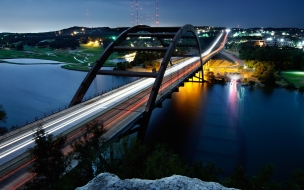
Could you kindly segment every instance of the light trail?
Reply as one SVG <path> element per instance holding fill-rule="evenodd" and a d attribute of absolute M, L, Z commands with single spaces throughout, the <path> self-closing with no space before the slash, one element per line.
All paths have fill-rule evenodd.
<path fill-rule="evenodd" d="M 79 108 L 68 113 L 41 126 L 49 134 L 53 134 L 58 131 L 64 128 L 66 130 L 70 128 L 83 121 L 89 117 L 93 116 L 106 109 L 130 98 L 149 88 L 154 82 L 155 78 L 144 78 L 134 82 L 130 85 L 126 87 L 122 87 L 122 89 L 118 91 L 101 98 L 101 99 Z M 0 144 L 0 165 L 6 162 L 2 159 L 13 153 L 29 145 L 34 146 L 34 140 L 29 137 L 36 132 L 32 130 L 11 139 Z M 199 60 L 200 57 L 193 57 L 171 67 L 166 70 L 164 78 Z M 223 34 L 223 32 L 216 40 L 208 50 L 201 54 L 201 58 L 204 57 L 209 54 L 221 38 Z M 141 101 L 141 103 L 137 103 L 135 107 L 136 108 L 148 99 L 144 97 L 145 101 Z M 9 150 L 4 150 L 7 146 Z M 21 155 L 24 152 L 20 152 Z M 160 90 L 164 88 L 162 87 Z"/>
<path fill-rule="evenodd" d="M 51 126 L 67 119 L 71 117 L 74 117 L 75 115 L 85 111 L 94 107 L 99 103 L 105 103 L 104 106 L 106 108 L 105 106 L 107 105 L 106 102 L 112 100 L 116 100 L 115 98 L 117 97 L 116 94 L 112 94 L 108 96 L 107 96 L 104 98 L 103 98 L 94 104 L 89 105 L 85 107 L 80 108 L 75 111 L 74 112 L 67 115 L 63 116 L 60 118 L 50 122 L 42 126 L 43 129 L 46 129 Z M 36 131 L 31 131 L 14 138 L 9 141 L 6 141 L 0 145 L 1 150 L 2 149 L 7 146 L 16 142 L 29 136 L 34 134 L 35 132 Z M 138 89 L 145 81 L 142 81 L 138 83 L 133 84 L 131 89 L 129 88 L 121 90 L 121 94 L 130 92 L 130 90 L 134 89 Z M 90 112 L 86 112 L 87 114 L 92 113 Z M 1 156 L 0 154 L 0 158 L 2 158 Z"/>
<path fill-rule="evenodd" d="M 110 95 L 98 101 L 83 108 L 78 109 L 74 112 L 60 118 L 54 121 L 42 126 L 43 129 L 46 129 L 50 127 L 55 126 L 45 132 L 50 134 L 55 132 L 63 128 L 77 120 L 83 118 L 96 111 L 102 111 L 106 108 L 111 104 L 114 104 L 127 97 L 131 95 L 152 85 L 155 79 L 148 78 L 138 82 L 116 93 Z M 195 58 L 191 58 L 167 70 L 164 76 L 167 76 L 192 63 L 200 59 L 196 56 Z M 5 151 L 0 154 L 0 159 L 34 142 L 34 140 L 30 139 Z M 15 138 L 8 143 L 4 144 L 3 142 L 1 145 L 1 149 L 32 135 L 36 132 L 35 131 L 31 131 L 23 135 Z M 70 119 L 62 124 L 55 125 L 62 121 L 66 120 Z M 75 116 L 80 113 L 82 113 L 79 116 Z"/>

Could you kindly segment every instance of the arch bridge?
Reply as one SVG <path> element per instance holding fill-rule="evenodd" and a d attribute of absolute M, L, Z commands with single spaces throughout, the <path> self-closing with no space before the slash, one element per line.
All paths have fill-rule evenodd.
<path fill-rule="evenodd" d="M 126 30 L 117 37 L 117 39 L 108 46 L 95 63 L 82 82 L 70 103 L 71 107 L 81 102 L 86 93 L 96 76 L 99 75 L 125 76 L 134 77 L 155 78 L 150 93 L 145 109 L 142 120 L 141 125 L 146 126 L 148 125 L 152 112 L 156 105 L 156 100 L 165 75 L 166 69 L 173 66 L 175 62 L 184 61 L 192 57 L 197 57 L 198 59 L 194 61 L 199 63 L 197 69 L 201 71 L 201 76 L 198 77 L 199 81 L 203 81 L 203 64 L 222 48 L 225 42 L 227 36 L 223 35 L 221 37 L 217 38 L 218 42 L 213 43 L 209 49 L 202 54 L 201 45 L 194 26 L 190 25 L 185 25 L 181 27 L 152 27 L 141 25 L 133 27 Z M 102 68 L 106 62 L 114 52 L 123 53 L 123 54 L 135 52 L 141 54 L 148 59 L 140 61 L 149 63 L 154 62 L 149 57 L 159 58 L 160 62 L 160 66 L 151 64 L 150 70 L 146 69 L 142 71 L 126 70 L 102 70 Z M 136 65 L 138 60 L 134 60 L 132 65 Z M 215 51 L 210 51 L 217 48 L 219 48 Z M 132 44 L 136 42 L 136 46 Z"/>
<path fill-rule="evenodd" d="M 160 104 L 165 98 L 170 96 L 181 85 L 198 71 L 203 71 L 203 65 L 207 61 L 214 55 L 218 53 L 223 47 L 227 38 L 227 32 L 224 36 L 225 31 L 221 31 L 217 38 L 207 49 L 201 50 L 200 39 L 197 37 L 195 29 L 192 25 L 185 25 L 182 27 L 160 27 L 136 26 L 128 29 L 121 34 L 114 42 L 110 44 L 100 56 L 86 76 L 80 86 L 70 103 L 70 107 L 52 115 L 29 124 L 17 130 L 4 135 L 0 136 L 0 181 L 4 179 L 14 178 L 14 172 L 18 171 L 23 172 L 19 169 L 29 165 L 33 161 L 27 149 L 34 146 L 32 135 L 40 126 L 49 134 L 66 136 L 72 139 L 76 136 L 82 133 L 83 126 L 92 121 L 102 122 L 107 131 L 104 135 L 108 141 L 112 141 L 125 134 L 137 131 L 140 138 L 144 137 L 153 109 Z M 105 75 L 138 77 L 139 79 L 133 82 L 84 102 L 82 100 L 88 89 L 97 75 Z M 137 52 L 137 54 L 132 62 L 134 68 L 126 70 L 103 70 L 102 67 L 114 52 L 126 54 Z M 144 63 L 145 69 L 141 69 L 138 65 Z M 203 80 L 202 73 L 198 78 L 201 83 Z M 139 124 L 142 127 L 136 128 L 134 126 Z"/>
<path fill-rule="evenodd" d="M 32 135 L 38 127 L 42 127 L 47 133 L 55 136 L 62 135 L 72 139 L 83 132 L 82 126 L 93 121 L 102 122 L 107 131 L 104 135 L 109 142 L 126 133 L 139 130 L 139 136 L 144 137 L 153 109 L 174 92 L 190 77 L 194 75 L 197 71 L 201 71 L 201 75 L 197 76 L 199 81 L 203 82 L 203 64 L 222 49 L 225 43 L 228 34 L 224 35 L 225 31 L 221 31 L 219 35 L 211 45 L 204 51 L 201 50 L 200 39 L 197 37 L 195 28 L 191 25 L 185 25 L 182 27 L 160 27 L 136 26 L 128 29 L 118 36 L 118 38 L 107 47 L 97 60 L 80 85 L 71 102 L 69 108 L 29 124 L 17 130 L 4 135 L 0 136 L 0 179 L 1 183 L 0 188 L 5 185 L 4 180 L 9 183 L 18 179 L 14 178 L 15 172 L 25 172 L 19 168 L 28 167 L 32 160 L 27 149 L 34 146 Z M 138 80 L 106 93 L 89 100 L 82 102 L 84 96 L 97 75 L 105 75 L 138 77 Z M 131 63 L 133 67 L 126 70 L 107 70 L 101 69 L 111 56 L 113 54 L 134 54 L 136 51 L 136 55 Z M 138 124 L 142 127 L 138 128 L 133 127 Z M 123 65 L 129 67 L 131 65 Z"/>

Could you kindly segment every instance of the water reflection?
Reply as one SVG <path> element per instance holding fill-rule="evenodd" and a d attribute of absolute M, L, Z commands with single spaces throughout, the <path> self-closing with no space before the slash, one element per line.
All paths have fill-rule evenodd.
<path fill-rule="evenodd" d="M 245 143 L 242 142 L 239 118 L 239 97 L 241 97 L 242 90 L 237 84 L 229 85 L 216 85 L 204 83 L 185 83 L 185 88 L 180 88 L 179 93 L 174 93 L 172 100 L 166 101 L 165 106 L 161 109 L 154 110 L 149 127 L 146 141 L 151 143 L 156 142 L 166 142 L 177 151 L 186 156 L 190 161 L 201 160 L 208 162 L 216 162 L 226 173 L 232 171 L 235 164 L 244 162 L 245 155 L 244 150 Z M 167 114 L 167 117 L 162 117 L 164 110 Z"/>
<path fill-rule="evenodd" d="M 230 82 L 229 89 L 229 112 L 234 113 L 234 115 L 238 115 L 237 114 L 236 112 L 239 111 L 235 108 L 237 108 L 238 90 L 238 86 L 237 82 Z"/>
<path fill-rule="evenodd" d="M 284 89 L 266 89 L 254 87 L 254 91 L 249 87 L 244 87 L 236 83 L 224 85 L 215 85 L 195 83 L 185 83 L 185 87 L 180 89 L 178 93 L 174 93 L 171 100 L 166 100 L 163 105 L 163 109 L 155 109 L 152 115 L 149 127 L 146 141 L 151 143 L 156 142 L 165 142 L 177 152 L 186 157 L 189 161 L 202 160 L 206 162 L 214 162 L 223 169 L 224 175 L 232 172 L 236 164 L 242 164 L 250 177 L 257 175 L 262 165 L 275 164 L 274 178 L 278 180 L 283 180 L 288 179 L 292 172 L 299 168 L 304 169 L 304 165 L 303 161 L 304 157 L 304 143 L 304 109 L 303 111 L 304 96 L 300 96 L 297 92 L 291 92 Z"/>
<path fill-rule="evenodd" d="M 300 106 L 304 106 L 304 94 L 297 93 L 296 98 L 296 99 Z"/>

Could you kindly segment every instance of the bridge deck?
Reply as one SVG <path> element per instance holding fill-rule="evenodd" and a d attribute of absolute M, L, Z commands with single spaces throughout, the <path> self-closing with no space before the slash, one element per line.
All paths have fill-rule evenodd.
<path fill-rule="evenodd" d="M 111 141 L 128 130 L 132 127 L 134 123 L 142 117 L 145 110 L 149 94 L 151 90 L 155 78 L 144 78 L 121 87 L 112 91 L 67 109 L 31 124 L 19 130 L 12 132 L 0 137 L 0 182 L 4 179 L 7 174 L 30 160 L 29 155 L 26 151 L 29 148 L 34 146 L 32 135 L 37 127 L 37 125 L 42 125 L 48 133 L 55 135 L 65 135 L 72 136 L 81 130 L 81 126 L 92 120 L 97 119 L 101 120 L 108 131 L 105 133 L 104 137 Z M 172 93 L 179 85 L 201 66 L 198 57 L 194 58 L 190 58 L 185 61 L 172 66 L 167 69 L 155 102 L 156 104 L 164 100 L 167 95 Z M 203 59 L 204 63 L 208 60 L 223 47 L 223 42 L 220 48 L 212 53 L 208 52 Z M 12 151 L 17 148 L 19 151 Z M 18 140 L 22 137 L 22 141 Z"/>

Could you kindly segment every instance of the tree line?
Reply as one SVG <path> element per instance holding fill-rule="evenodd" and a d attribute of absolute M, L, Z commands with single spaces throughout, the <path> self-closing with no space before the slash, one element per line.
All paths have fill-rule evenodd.
<path fill-rule="evenodd" d="M 74 49 L 78 48 L 80 45 L 78 39 L 77 39 L 73 37 L 68 37 L 70 38 L 57 38 L 53 41 L 49 42 L 49 46 L 52 50 L 55 49 L 65 49 L 69 48 Z"/>
<path fill-rule="evenodd" d="M 244 43 L 232 43 L 227 45 L 226 48 L 230 49 L 239 53 L 239 57 L 245 62 L 247 67 L 254 68 L 254 72 L 253 76 L 257 77 L 262 83 L 268 86 L 276 86 L 275 81 L 280 78 L 280 72 L 287 70 L 304 70 L 304 54 L 301 50 L 293 48 L 285 47 L 280 48 L 276 47 L 268 47 L 270 46 L 262 47 L 258 47 L 249 42 Z M 295 89 L 294 85 L 288 82 L 287 88 Z"/>
<path fill-rule="evenodd" d="M 24 45 L 41 48 L 62 49 L 68 49 L 66 48 L 74 49 L 78 48 L 80 46 L 80 42 L 85 44 L 89 42 L 90 41 L 97 39 L 103 39 L 103 47 L 107 47 L 110 43 L 114 41 L 114 39 L 110 37 L 102 36 L 91 36 L 87 35 L 83 36 L 69 36 L 67 35 L 63 36 L 59 36 L 39 35 L 27 36 L 19 35 L 15 34 L 17 35 L 10 35 L 0 38 L 0 47 L 14 49 L 19 50 L 23 50 Z"/>
<path fill-rule="evenodd" d="M 206 163 L 202 161 L 195 162 L 191 164 L 187 163 L 185 159 L 175 153 L 166 144 L 158 144 L 154 146 L 145 145 L 135 138 L 125 138 L 116 143 L 105 146 L 105 139 L 101 138 L 105 132 L 102 121 L 94 121 L 96 123 L 84 126 L 86 132 L 84 136 L 75 140 L 71 145 L 72 150 L 68 155 L 64 155 L 61 149 L 66 141 L 66 137 L 60 137 L 55 139 L 50 135 L 46 135 L 43 129 L 38 129 L 34 137 L 36 146 L 30 150 L 32 157 L 36 158 L 30 171 L 36 176 L 30 181 L 22 189 L 74 189 L 77 187 L 85 185 L 90 180 L 102 172 L 109 172 L 117 175 L 122 179 L 139 178 L 152 180 L 170 176 L 176 174 L 200 179 L 204 181 L 209 181 L 218 182 L 227 187 L 246 189 L 304 189 L 304 172 L 300 170 L 295 171 L 289 181 L 279 183 L 272 180 L 273 165 L 262 166 L 259 173 L 253 177 L 248 177 L 241 165 L 236 166 L 232 174 L 223 178 L 221 169 L 213 163 Z M 70 165 L 72 160 L 78 160 L 78 165 L 71 170 Z"/>
<path fill-rule="evenodd" d="M 2 105 L 0 103 L 0 123 L 5 123 L 6 121 L 7 116 L 5 111 Z M 5 127 L 0 126 L 0 136 L 8 132 L 8 129 Z"/>
<path fill-rule="evenodd" d="M 143 51 L 141 52 L 137 52 L 135 57 L 133 61 L 130 62 L 131 65 L 134 66 L 142 65 L 143 68 L 156 68 L 160 66 L 160 62 L 156 60 L 159 59 L 163 58 L 164 54 L 163 52 L 147 52 Z"/>
<path fill-rule="evenodd" d="M 244 43 L 240 45 L 240 47 L 239 54 L 240 52 L 240 58 L 244 60 L 253 60 L 261 62 L 267 62 L 273 66 L 276 71 L 293 70 L 304 70 L 304 54 L 301 50 L 292 48 L 292 49 L 285 47 L 284 48 L 280 49 L 276 47 L 256 47 L 249 43 Z M 247 66 L 252 67 L 252 64 Z"/>

